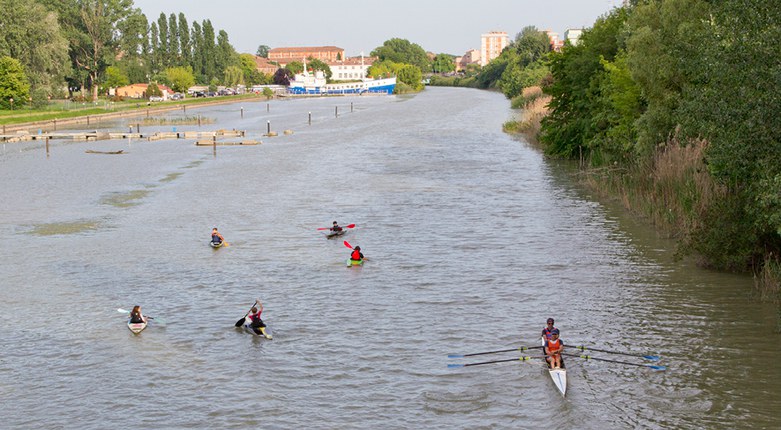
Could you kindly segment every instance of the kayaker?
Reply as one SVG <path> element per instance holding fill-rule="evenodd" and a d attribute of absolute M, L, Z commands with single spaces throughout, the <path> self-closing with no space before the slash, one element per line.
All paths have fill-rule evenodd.
<path fill-rule="evenodd" d="M 216 244 L 220 244 L 224 242 L 224 237 L 219 233 L 217 227 L 214 227 L 211 234 L 211 239 L 212 243 Z"/>
<path fill-rule="evenodd" d="M 334 220 L 333 225 L 330 230 L 334 232 L 342 231 L 344 229 L 338 225 L 337 221 L 335 221 Z"/>
<path fill-rule="evenodd" d="M 355 246 L 351 254 L 350 259 L 352 261 L 361 261 L 364 259 L 364 255 L 359 251 L 361 250 L 360 246 Z"/>
<path fill-rule="evenodd" d="M 261 315 L 263 310 L 263 306 L 261 300 L 256 300 L 257 306 L 253 306 L 250 311 L 247 317 L 250 322 L 250 326 L 256 333 L 259 332 L 265 336 L 268 337 L 265 332 L 265 328 L 266 326 L 262 320 Z"/>
<path fill-rule="evenodd" d="M 552 318 L 548 318 L 547 322 L 547 326 L 542 330 L 542 336 L 545 340 L 549 340 L 551 337 L 551 331 L 555 329 L 554 324 L 554 319 Z"/>
<path fill-rule="evenodd" d="M 544 349 L 546 360 L 550 363 L 550 367 L 554 369 L 561 368 L 561 352 L 563 351 L 564 345 L 563 341 L 559 337 L 559 330 L 555 328 L 551 330 L 551 338 L 545 342 Z"/>
<path fill-rule="evenodd" d="M 130 323 L 144 323 L 146 322 L 146 318 L 142 315 L 140 306 L 136 305 L 132 310 L 130 313 Z"/>

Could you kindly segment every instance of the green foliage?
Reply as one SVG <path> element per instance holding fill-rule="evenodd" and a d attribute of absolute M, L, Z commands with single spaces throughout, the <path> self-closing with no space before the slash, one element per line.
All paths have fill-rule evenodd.
<path fill-rule="evenodd" d="M 289 69 L 285 68 L 279 68 L 275 73 L 272 79 L 274 84 L 279 85 L 288 86 L 293 75 Z"/>
<path fill-rule="evenodd" d="M 330 80 L 332 76 L 332 72 L 329 66 L 324 62 L 318 59 L 310 57 L 307 61 L 307 67 L 312 70 L 319 70 L 323 72 L 327 80 Z"/>
<path fill-rule="evenodd" d="M 156 83 L 153 82 L 148 85 L 146 92 L 146 97 L 148 98 L 154 96 L 161 96 L 163 95 L 162 91 Z"/>
<path fill-rule="evenodd" d="M 41 96 L 46 99 L 49 94 L 54 94 L 58 88 L 62 86 L 64 75 L 70 70 L 67 53 L 68 49 L 68 42 L 63 35 L 59 24 L 56 15 L 38 3 L 25 0 L 0 0 L 0 56 L 9 56 L 20 61 L 30 81 L 31 88 L 43 91 L 34 91 L 34 95 Z"/>
<path fill-rule="evenodd" d="M 295 75 L 303 72 L 304 67 L 302 62 L 294 61 L 289 63 L 285 66 L 285 69 L 289 71 L 291 77 Z"/>
<path fill-rule="evenodd" d="M 257 66 L 255 62 L 253 54 L 240 54 L 240 67 L 242 71 L 245 85 L 249 86 L 266 83 L 266 78 L 257 70 Z"/>
<path fill-rule="evenodd" d="M 259 45 L 259 46 L 256 53 L 257 56 L 265 58 L 268 58 L 268 54 L 270 49 L 269 46 L 265 45 Z"/>
<path fill-rule="evenodd" d="M 397 73 L 397 77 L 398 81 L 402 82 L 417 91 L 421 90 L 424 86 L 422 82 L 422 74 L 419 68 L 413 65 L 409 64 L 405 64 L 399 69 Z"/>
<path fill-rule="evenodd" d="M 125 86 L 130 83 L 129 79 L 125 73 L 118 67 L 114 66 L 109 66 L 106 70 L 104 76 L 104 86 L 108 88 L 113 88 Z"/>
<path fill-rule="evenodd" d="M 434 73 L 446 73 L 455 71 L 455 57 L 451 55 L 442 53 L 437 55 L 434 59 L 432 63 L 432 69 Z"/>
<path fill-rule="evenodd" d="M 195 85 L 195 78 L 190 67 L 172 67 L 165 70 L 164 73 L 167 82 L 171 85 L 171 89 L 176 92 L 185 93 L 191 87 Z"/>
<path fill-rule="evenodd" d="M 0 58 L 0 108 L 8 109 L 15 105 L 17 109 L 22 106 L 28 101 L 30 88 L 27 76 L 25 74 L 24 69 L 20 61 L 7 56 L 4 56 Z M 10 100 L 13 99 L 13 104 Z"/>
<path fill-rule="evenodd" d="M 212 78 L 208 86 L 209 91 L 214 92 L 216 92 L 218 88 L 220 81 L 215 77 L 216 78 Z"/>
<path fill-rule="evenodd" d="M 390 61 L 396 63 L 404 63 L 413 65 L 417 67 L 422 71 L 429 71 L 431 67 L 429 59 L 424 49 L 420 46 L 405 39 L 394 38 L 384 42 L 382 46 L 376 48 L 371 52 L 371 56 L 376 56 L 381 61 Z"/>
<path fill-rule="evenodd" d="M 234 87 L 240 84 L 244 84 L 244 76 L 242 68 L 237 66 L 230 66 L 225 69 L 223 81 L 223 84 L 227 86 Z"/>
<path fill-rule="evenodd" d="M 274 94 L 273 90 L 267 87 L 265 87 L 262 92 L 263 96 L 269 99 L 273 98 Z"/>

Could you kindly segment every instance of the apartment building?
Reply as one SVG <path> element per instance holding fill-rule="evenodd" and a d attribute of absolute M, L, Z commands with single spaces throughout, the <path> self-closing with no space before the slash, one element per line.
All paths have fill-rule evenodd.
<path fill-rule="evenodd" d="M 510 42 L 507 32 L 491 31 L 492 32 L 485 33 L 481 35 L 480 65 L 483 66 L 487 65 L 490 61 L 498 57 L 504 48 L 508 46 Z"/>

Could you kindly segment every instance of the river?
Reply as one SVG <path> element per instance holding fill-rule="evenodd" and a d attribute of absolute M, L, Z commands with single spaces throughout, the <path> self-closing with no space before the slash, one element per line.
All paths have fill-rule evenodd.
<path fill-rule="evenodd" d="M 751 278 L 701 270 L 690 262 L 673 260 L 674 245 L 612 205 L 602 203 L 578 186 L 569 167 L 546 160 L 538 150 L 501 132 L 501 125 L 514 114 L 501 94 L 470 89 L 430 88 L 419 95 L 282 100 L 187 109 L 215 121 L 199 129 L 241 129 L 263 145 L 196 147 L 192 140 L 71 142 L 53 141 L 48 158 L 41 142 L 6 144 L 0 149 L 0 227 L 7 233 L 1 253 L 0 412 L 4 428 L 189 428 L 338 429 L 700 428 L 778 428 L 781 424 L 781 375 L 777 309 L 753 298 Z M 517 358 L 518 352 L 449 360 L 448 355 L 539 345 L 537 338 L 548 317 L 554 317 L 566 344 L 664 357 L 654 364 L 629 356 L 591 352 L 594 357 L 637 364 L 664 365 L 665 369 L 567 357 L 569 388 L 565 399 L 558 392 L 538 359 L 448 369 L 448 364 Z M 233 326 L 259 296 L 274 340 L 259 339 Z M 131 334 L 119 309 L 136 305 L 157 319 L 139 336 Z M 334 222 L 357 225 L 340 240 L 327 240 L 318 229 Z M 363 267 L 346 268 L 349 251 L 341 241 L 360 246 L 369 259 Z M 217 226 L 232 246 L 214 250 L 207 245 L 210 229 Z M 128 118 L 100 125 L 114 131 L 127 130 Z M 121 155 L 85 154 L 86 149 L 127 152 Z M 280 137 L 261 137 L 269 125 Z M 171 131 L 171 125 L 143 129 Z M 199 127 L 178 125 L 178 132 Z"/>

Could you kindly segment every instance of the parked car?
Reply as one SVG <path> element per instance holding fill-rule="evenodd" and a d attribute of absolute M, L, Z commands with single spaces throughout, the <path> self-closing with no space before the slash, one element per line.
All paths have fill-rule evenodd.
<path fill-rule="evenodd" d="M 149 96 L 149 101 L 152 102 L 159 102 L 164 101 L 164 98 L 159 96 L 151 96 L 150 98 Z"/>
<path fill-rule="evenodd" d="M 184 95 L 180 93 L 173 93 L 170 98 L 173 100 L 180 100 L 184 99 Z"/>
<path fill-rule="evenodd" d="M 206 93 L 203 91 L 196 91 L 193 93 L 193 97 L 206 97 Z"/>

